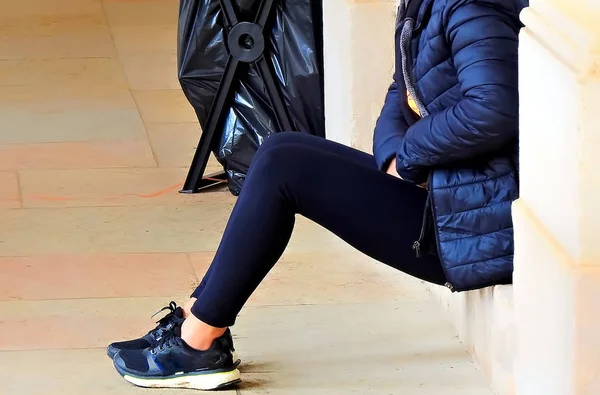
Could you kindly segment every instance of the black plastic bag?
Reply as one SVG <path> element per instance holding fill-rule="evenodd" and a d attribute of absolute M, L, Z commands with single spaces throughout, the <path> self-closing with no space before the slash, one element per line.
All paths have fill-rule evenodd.
<path fill-rule="evenodd" d="M 274 73 L 294 130 L 325 137 L 322 38 L 322 0 L 275 0 L 275 9 L 266 27 L 270 33 L 264 54 Z M 205 127 L 210 108 L 220 83 L 228 57 L 227 36 L 223 12 L 219 0 L 181 0 L 179 21 L 178 52 L 179 80 L 185 95 L 195 110 L 201 126 Z M 230 191 L 237 195 L 241 189 L 247 171 L 253 157 L 259 146 L 269 134 L 280 132 L 267 91 L 255 65 L 250 62 L 238 76 L 238 83 L 233 84 L 234 94 L 224 121 L 216 132 L 221 136 L 218 145 L 211 148 L 227 173 Z M 253 21 L 262 0 L 221 0 L 232 3 L 240 21 Z"/>

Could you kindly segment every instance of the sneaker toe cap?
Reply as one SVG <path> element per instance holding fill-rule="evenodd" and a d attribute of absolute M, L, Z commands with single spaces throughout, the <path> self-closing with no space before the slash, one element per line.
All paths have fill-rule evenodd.
<path fill-rule="evenodd" d="M 106 352 L 109 358 L 114 359 L 117 354 L 120 350 L 113 344 L 111 344 L 107 347 Z"/>

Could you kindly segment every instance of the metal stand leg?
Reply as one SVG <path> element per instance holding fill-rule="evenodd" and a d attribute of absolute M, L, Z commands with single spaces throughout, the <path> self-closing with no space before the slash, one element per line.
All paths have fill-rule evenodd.
<path fill-rule="evenodd" d="M 285 102 L 276 82 L 277 79 L 265 55 L 266 45 L 269 41 L 269 21 L 274 13 L 275 5 L 275 0 L 260 0 L 260 5 L 254 21 L 239 21 L 232 0 L 219 0 L 224 15 L 229 55 L 224 72 L 209 112 L 206 123 L 181 193 L 196 193 L 211 187 L 223 184 L 227 178 L 224 171 L 204 178 L 204 174 L 212 149 L 221 138 L 223 120 L 229 108 L 234 93 L 239 83 L 242 65 L 254 64 L 258 70 L 263 81 L 270 101 L 274 109 L 276 118 L 280 131 L 293 131 L 293 125 L 287 112 Z"/>

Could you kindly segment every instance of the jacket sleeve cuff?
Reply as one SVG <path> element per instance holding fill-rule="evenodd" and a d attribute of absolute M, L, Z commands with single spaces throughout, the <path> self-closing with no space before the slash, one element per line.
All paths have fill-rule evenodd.
<path fill-rule="evenodd" d="M 414 184 L 419 185 L 424 183 L 428 181 L 429 170 L 424 167 L 407 167 L 403 162 L 402 158 L 398 156 L 396 164 L 396 169 L 401 178 L 406 181 Z"/>

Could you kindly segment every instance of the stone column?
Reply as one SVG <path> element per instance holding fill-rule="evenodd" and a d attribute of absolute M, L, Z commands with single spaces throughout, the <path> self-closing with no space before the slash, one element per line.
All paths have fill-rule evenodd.
<path fill-rule="evenodd" d="M 323 0 L 324 18 L 325 87 L 326 126 L 327 134 L 329 139 L 370 152 L 374 125 L 381 109 L 387 88 L 390 84 L 393 72 L 394 46 L 394 34 L 397 0 Z"/>
<path fill-rule="evenodd" d="M 517 341 L 515 372 L 516 394 L 521 395 L 600 395 L 600 40 L 600 2 L 589 0 L 531 0 L 530 7 L 523 12 L 522 19 L 525 25 L 520 38 L 520 84 L 521 118 L 520 142 L 521 198 L 514 206 L 515 238 L 516 245 L 515 260 L 514 295 Z"/>

